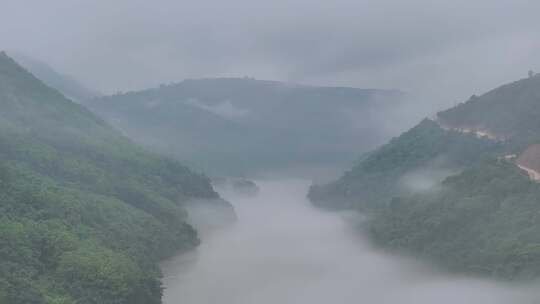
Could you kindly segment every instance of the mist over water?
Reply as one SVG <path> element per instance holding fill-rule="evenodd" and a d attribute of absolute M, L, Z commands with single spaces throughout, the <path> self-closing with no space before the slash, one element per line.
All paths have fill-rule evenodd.
<path fill-rule="evenodd" d="M 539 293 L 525 286 L 515 286 L 482 280 L 434 274 L 425 267 L 401 258 L 389 256 L 374 249 L 359 233 L 352 230 L 348 216 L 321 211 L 312 207 L 305 197 L 310 182 L 299 180 L 258 181 L 261 191 L 256 198 L 241 197 L 225 190 L 219 193 L 234 205 L 238 216 L 238 222 L 230 228 L 203 236 L 203 243 L 196 251 L 173 258 L 162 264 L 165 285 L 164 304 L 205 304 L 209 303 L 232 304 L 255 304 L 380 303 L 458 303 L 462 304 L 497 303 L 538 303 L 540 299 Z"/>

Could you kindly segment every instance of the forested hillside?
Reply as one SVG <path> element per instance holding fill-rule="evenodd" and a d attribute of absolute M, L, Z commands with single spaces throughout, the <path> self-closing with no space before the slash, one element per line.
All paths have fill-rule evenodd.
<path fill-rule="evenodd" d="M 161 289 L 156 261 L 177 251 L 192 248 L 199 243 L 196 231 L 187 224 L 187 214 L 182 204 L 194 198 L 219 199 L 206 177 L 191 171 L 178 163 L 149 153 L 138 147 L 83 107 L 70 101 L 57 91 L 48 87 L 18 65 L 4 53 L 0 53 L 0 201 L 0 304 L 45 303 L 52 304 L 161 303 Z"/>
<path fill-rule="evenodd" d="M 412 129 L 366 156 L 340 179 L 327 185 L 312 186 L 309 197 L 317 205 L 332 209 L 355 209 L 370 213 L 369 230 L 377 243 L 390 249 L 435 261 L 453 271 L 462 271 L 512 279 L 528 279 L 540 277 L 540 240 L 538 236 L 540 225 L 537 215 L 540 210 L 540 185 L 529 176 L 539 160 L 535 148 L 540 141 L 540 84 L 538 75 L 496 89 L 438 114 L 438 121 L 425 120 Z M 526 171 L 523 166 L 534 166 Z"/>
<path fill-rule="evenodd" d="M 77 102 L 82 102 L 89 99 L 97 97 L 101 95 L 98 91 L 87 88 L 74 78 L 68 75 L 62 74 L 57 71 L 47 64 L 43 62 L 20 53 L 10 53 L 10 56 L 19 64 L 26 69 L 32 74 L 42 81 L 48 86 L 57 90 L 68 98 Z"/>
<path fill-rule="evenodd" d="M 504 160 L 490 160 L 477 164 L 458 175 L 450 177 L 443 182 L 440 190 L 432 193 L 394 198 L 382 215 L 374 217 L 371 227 L 372 234 L 377 242 L 386 247 L 408 253 L 435 261 L 450 269 L 512 279 L 531 279 L 540 277 L 540 184 L 532 181 L 515 165 Z"/>
<path fill-rule="evenodd" d="M 219 78 L 214 79 L 186 80 L 177 84 L 165 85 L 158 88 L 105 97 L 87 102 L 87 106 L 132 138 L 160 152 L 168 154 L 180 159 L 188 159 L 194 166 L 217 175 L 243 175 L 295 167 L 342 166 L 355 159 L 357 151 L 380 144 L 404 125 L 386 123 L 389 114 L 401 108 L 400 99 L 404 96 L 400 92 L 336 87 L 317 87 L 270 81 L 264 81 L 247 78 Z M 404 114 L 399 118 L 405 125 L 407 120 Z"/>
<path fill-rule="evenodd" d="M 386 207 L 390 199 L 394 196 L 422 190 L 426 187 L 440 182 L 446 177 L 503 148 L 500 143 L 466 134 L 453 131 L 446 131 L 439 127 L 436 122 L 426 119 L 419 124 L 375 151 L 366 154 L 351 170 L 346 172 L 340 179 L 326 185 L 316 185 L 312 187 L 309 193 L 310 200 L 319 206 L 331 209 L 355 209 L 365 211 L 369 211 Z"/>
<path fill-rule="evenodd" d="M 503 138 L 514 140 L 522 144 L 540 141 L 540 75 L 537 75 L 508 84 L 495 89 L 481 96 L 473 96 L 468 101 L 457 106 L 437 114 L 438 119 L 442 124 L 454 127 L 464 127 L 483 130 L 486 130 Z"/>

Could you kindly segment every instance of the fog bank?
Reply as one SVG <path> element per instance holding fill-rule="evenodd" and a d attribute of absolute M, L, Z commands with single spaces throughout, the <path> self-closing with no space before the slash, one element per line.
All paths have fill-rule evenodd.
<path fill-rule="evenodd" d="M 238 197 L 230 192 L 220 193 L 234 205 L 239 219 L 234 227 L 210 236 L 203 236 L 203 243 L 197 251 L 171 259 L 163 264 L 165 287 L 164 302 L 168 304 L 191 303 L 195 304 L 218 303 L 222 304 L 329 303 L 475 303 L 531 303 L 540 299 L 540 295 L 527 287 L 513 287 L 498 283 L 481 280 L 444 276 L 431 273 L 424 267 L 399 258 L 387 256 L 371 248 L 367 241 L 351 230 L 344 217 L 314 209 L 305 198 L 308 182 L 296 180 L 260 182 L 261 191 L 257 198 Z"/>
<path fill-rule="evenodd" d="M 0 48 L 19 50 L 44 61 L 65 73 L 73 75 L 89 87 L 107 93 L 146 88 L 187 78 L 248 75 L 263 79 L 273 79 L 303 83 L 360 87 L 397 88 L 410 92 L 425 93 L 433 98 L 430 102 L 442 105 L 463 100 L 497 85 L 525 76 L 528 69 L 539 70 L 540 46 L 538 13 L 540 2 L 528 0 L 457 0 L 452 2 L 439 0 L 343 0 L 327 1 L 287 0 L 259 1 L 237 0 L 225 1 L 205 0 L 201 1 L 81 0 L 29 1 L 3 0 L 0 12 Z"/>

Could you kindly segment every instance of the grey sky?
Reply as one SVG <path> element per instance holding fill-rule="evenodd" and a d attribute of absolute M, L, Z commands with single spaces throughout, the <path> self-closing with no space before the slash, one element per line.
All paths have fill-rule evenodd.
<path fill-rule="evenodd" d="M 325 0 L 278 0 L 268 1 L 246 0 L 201 0 L 195 1 L 151 0 L 0 0 L 0 49 L 18 50 L 45 61 L 59 70 L 71 74 L 89 86 L 105 92 L 145 88 L 192 77 L 241 76 L 319 84 L 402 89 L 408 91 L 423 91 L 446 102 L 458 101 L 499 84 L 525 76 L 528 69 L 540 69 L 540 0 Z"/>

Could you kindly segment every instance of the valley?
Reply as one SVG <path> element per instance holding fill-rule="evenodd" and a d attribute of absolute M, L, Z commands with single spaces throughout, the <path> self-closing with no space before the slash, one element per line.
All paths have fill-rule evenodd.
<path fill-rule="evenodd" d="M 540 292 L 532 285 L 516 285 L 484 279 L 439 273 L 418 261 L 385 253 L 372 245 L 364 232 L 359 233 L 356 227 L 359 217 L 353 212 L 331 213 L 316 209 L 304 198 L 310 184 L 307 180 L 282 179 L 257 181 L 262 191 L 255 197 L 249 198 L 235 193 L 229 189 L 219 190 L 220 194 L 233 204 L 238 215 L 238 220 L 233 226 L 210 235 L 202 235 L 203 243 L 196 250 L 162 262 L 164 288 L 164 304 L 210 304 L 214 303 L 233 304 L 258 304 L 336 303 L 427 304 L 435 303 L 450 304 L 454 303 L 471 304 L 529 304 L 540 300 Z"/>
<path fill-rule="evenodd" d="M 540 303 L 540 76 L 540 1 L 522 0 L 435 1 L 431 0 L 280 0 L 266 1 L 232 0 L 81 1 L 65 0 L 41 1 L 0 0 L 0 304 L 533 304 Z"/>
<path fill-rule="evenodd" d="M 117 303 L 141 304 L 212 303 L 355 303 L 360 299 L 380 303 L 529 303 L 540 300 L 535 287 L 540 275 L 540 182 L 540 126 L 537 122 L 540 76 L 534 76 L 500 87 L 437 114 L 437 119 L 423 119 L 415 126 L 388 141 L 390 135 L 409 123 L 409 116 L 389 129 L 386 120 L 404 108 L 399 91 L 307 86 L 245 78 L 223 78 L 190 80 L 146 90 L 85 99 L 75 103 L 34 76 L 4 53 L 0 53 L 0 127 L 0 208 L 1 256 L 0 303 L 72 304 Z M 45 67 L 44 75 L 60 88 L 73 86 L 72 95 L 95 94 L 70 81 L 53 82 L 63 76 Z M 327 181 L 351 162 L 353 166 L 336 179 Z M 204 168 L 212 177 L 198 172 Z"/>

